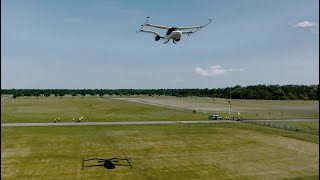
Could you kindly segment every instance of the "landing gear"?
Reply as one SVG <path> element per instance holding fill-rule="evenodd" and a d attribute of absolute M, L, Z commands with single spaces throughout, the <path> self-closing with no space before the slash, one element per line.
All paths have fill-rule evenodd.
<path fill-rule="evenodd" d="M 165 41 L 164 44 L 168 43 L 170 40 L 171 39 L 169 39 Z M 174 39 L 173 38 L 173 43 L 176 44 L 176 40 Z"/>

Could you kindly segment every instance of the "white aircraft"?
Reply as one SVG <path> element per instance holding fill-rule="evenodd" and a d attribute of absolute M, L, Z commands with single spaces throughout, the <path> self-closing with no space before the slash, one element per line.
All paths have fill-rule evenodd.
<path fill-rule="evenodd" d="M 149 21 L 150 17 L 147 17 L 147 19 L 145 23 L 141 25 L 141 27 L 139 31 L 136 32 L 141 32 L 150 33 L 156 35 L 155 37 L 155 41 L 159 41 L 161 39 L 167 40 L 163 43 L 165 44 L 168 43 L 171 38 L 176 45 L 176 42 L 180 41 L 182 34 L 192 35 L 193 34 L 199 30 L 205 27 L 209 24 L 211 23 L 212 19 L 209 19 L 209 22 L 206 24 L 202 26 L 181 27 L 171 27 L 158 25 L 148 24 L 147 22 Z M 164 36 L 163 36 L 156 32 L 151 30 L 146 30 L 142 29 L 146 26 L 150 26 L 151 27 L 163 29 L 167 29 L 166 35 Z M 182 31 L 184 30 L 189 30 L 187 31 Z"/>

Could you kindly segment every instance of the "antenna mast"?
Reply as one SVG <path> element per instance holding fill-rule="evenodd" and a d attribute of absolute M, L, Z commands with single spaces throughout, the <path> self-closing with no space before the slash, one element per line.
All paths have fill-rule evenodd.
<path fill-rule="evenodd" d="M 229 88 L 230 90 L 230 95 L 228 103 L 229 101 L 229 116 L 231 114 L 230 110 L 231 112 L 231 87 Z"/>

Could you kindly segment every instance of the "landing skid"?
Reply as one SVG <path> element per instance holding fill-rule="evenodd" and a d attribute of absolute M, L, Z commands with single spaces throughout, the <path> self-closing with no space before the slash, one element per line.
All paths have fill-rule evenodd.
<path fill-rule="evenodd" d="M 168 43 L 170 40 L 170 39 L 166 41 L 165 40 L 164 44 Z M 175 40 L 173 40 L 173 43 L 176 44 Z"/>

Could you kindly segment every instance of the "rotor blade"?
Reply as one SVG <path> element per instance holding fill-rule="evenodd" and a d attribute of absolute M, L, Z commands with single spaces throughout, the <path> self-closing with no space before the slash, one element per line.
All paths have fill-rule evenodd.
<path fill-rule="evenodd" d="M 145 25 L 146 25 L 150 18 L 148 15 L 146 22 L 145 23 L 141 25 L 141 27 L 139 31 L 137 31 L 137 33 L 142 30 Z"/>

